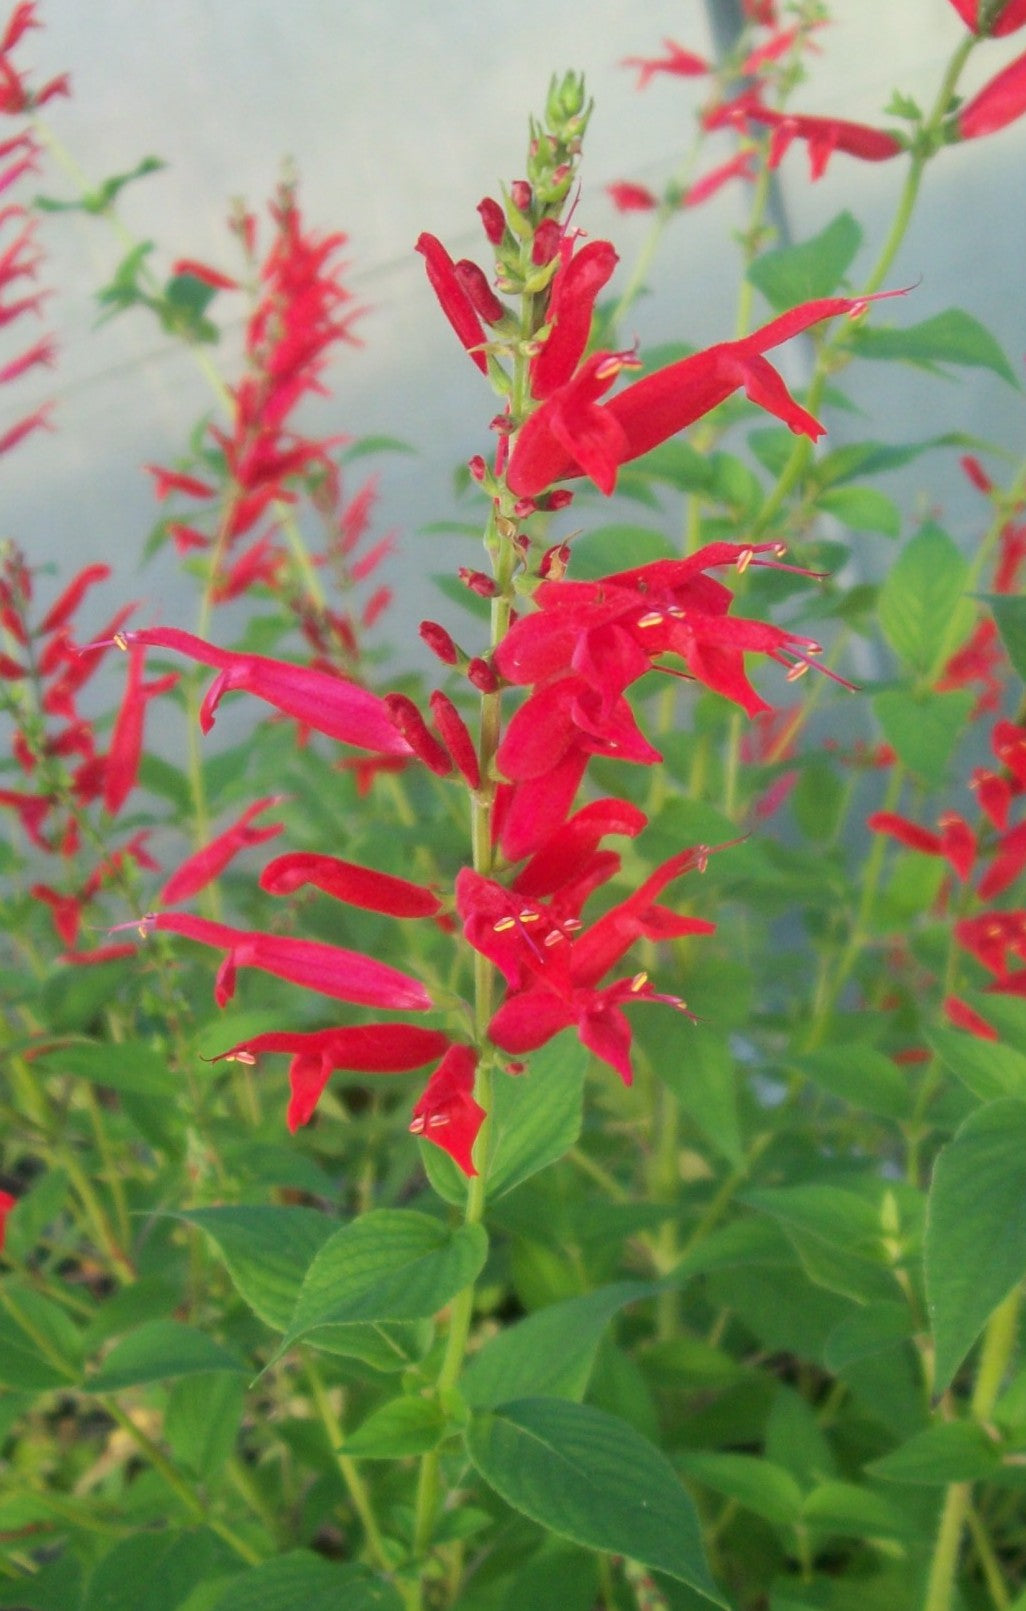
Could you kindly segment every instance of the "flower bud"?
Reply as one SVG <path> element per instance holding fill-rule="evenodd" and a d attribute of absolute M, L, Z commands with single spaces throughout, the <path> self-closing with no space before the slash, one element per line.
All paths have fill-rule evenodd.
<path fill-rule="evenodd" d="M 389 693 L 383 697 L 391 722 L 416 756 L 438 776 L 448 776 L 452 770 L 452 763 L 448 753 L 429 730 L 420 711 L 411 699 L 401 693 Z"/>
<path fill-rule="evenodd" d="M 546 121 L 551 128 L 558 129 L 566 122 L 580 115 L 585 105 L 585 84 L 583 76 L 567 71 L 559 81 L 554 74 L 550 84 L 546 105 Z"/>
<path fill-rule="evenodd" d="M 543 266 L 551 261 L 557 253 L 562 235 L 562 228 L 555 218 L 544 218 L 535 232 L 531 250 L 531 261 L 537 266 Z"/>
<path fill-rule="evenodd" d="M 564 542 L 547 550 L 539 563 L 538 574 L 542 579 L 557 581 L 562 580 L 568 567 L 571 551 L 568 543 Z"/>
<path fill-rule="evenodd" d="M 495 693 L 499 687 L 499 680 L 495 672 L 489 663 L 481 657 L 476 657 L 467 664 L 467 676 L 472 685 L 480 692 L 487 694 Z"/>
<path fill-rule="evenodd" d="M 472 261 L 464 259 L 455 263 L 455 273 L 459 283 L 478 316 L 489 325 L 498 325 L 506 317 L 508 310 L 491 288 L 482 269 Z"/>
<path fill-rule="evenodd" d="M 532 207 L 533 193 L 530 184 L 525 180 L 514 180 L 511 184 L 511 198 L 515 207 L 522 213 L 528 213 Z"/>
<path fill-rule="evenodd" d="M 481 218 L 486 236 L 491 243 L 496 246 L 502 244 L 506 231 L 506 221 L 504 212 L 500 204 L 490 197 L 485 197 L 478 205 L 477 209 Z"/>
<path fill-rule="evenodd" d="M 448 631 L 438 623 L 427 620 L 420 622 L 419 633 L 422 640 L 433 653 L 446 665 L 455 666 L 459 664 L 461 657 L 460 651 Z"/>
<path fill-rule="evenodd" d="M 483 598 L 489 599 L 498 596 L 500 590 L 495 580 L 484 573 L 465 567 L 460 567 L 458 573 L 460 579 L 468 589 Z"/>

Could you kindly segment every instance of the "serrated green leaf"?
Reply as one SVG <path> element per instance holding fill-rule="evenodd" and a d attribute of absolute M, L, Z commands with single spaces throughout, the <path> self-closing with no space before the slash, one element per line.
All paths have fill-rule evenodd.
<path fill-rule="evenodd" d="M 824 1046 L 811 1053 L 797 1055 L 787 1060 L 787 1065 L 854 1107 L 892 1119 L 903 1119 L 909 1115 L 910 1096 L 907 1078 L 891 1058 L 871 1047 L 854 1043 Z"/>
<path fill-rule="evenodd" d="M 250 1207 L 221 1207 L 183 1212 L 180 1217 L 204 1231 L 216 1247 L 240 1296 L 266 1324 L 281 1332 L 287 1329 L 306 1270 L 316 1254 L 337 1230 L 336 1222 L 315 1210 L 297 1207 L 258 1206 Z"/>
<path fill-rule="evenodd" d="M 853 334 L 853 345 L 861 357 L 872 359 L 897 359 L 928 367 L 940 364 L 987 368 L 1018 389 L 1018 380 L 1000 345 L 981 323 L 962 309 L 952 308 L 919 323 L 902 329 L 863 325 Z"/>
<path fill-rule="evenodd" d="M 941 528 L 931 523 L 923 526 L 903 549 L 880 588 L 878 607 L 880 626 L 888 643 L 906 665 L 921 676 L 937 671 L 972 631 L 976 611 L 972 600 L 965 596 L 969 566 L 951 538 Z"/>
<path fill-rule="evenodd" d="M 402 1611 L 402 1601 L 396 1588 L 357 1564 L 339 1566 L 312 1552 L 294 1551 L 268 1560 L 237 1576 L 216 1602 L 216 1611 L 294 1611 L 300 1606 L 306 1611 L 378 1611 Z"/>
<path fill-rule="evenodd" d="M 170 1066 L 166 1055 L 145 1044 L 136 1042 L 100 1042 L 72 1041 L 63 1046 L 41 1053 L 34 1064 L 51 1075 L 70 1075 L 110 1089 L 168 1098 L 177 1091 L 180 1081 Z"/>
<path fill-rule="evenodd" d="M 928 1427 L 882 1458 L 872 1461 L 866 1468 L 871 1475 L 888 1481 L 934 1487 L 950 1483 L 983 1480 L 994 1474 L 1000 1464 L 999 1450 L 981 1427 L 972 1422 L 954 1421 Z"/>
<path fill-rule="evenodd" d="M 394 1400 L 373 1413 L 354 1431 L 345 1438 L 341 1451 L 356 1458 L 390 1459 L 423 1454 L 436 1447 L 447 1431 L 446 1419 L 436 1401 L 423 1398 L 406 1397 Z"/>
<path fill-rule="evenodd" d="M 494 1336 L 473 1358 L 460 1386 L 464 1397 L 472 1408 L 487 1409 L 513 1398 L 544 1395 L 580 1399 L 585 1392 L 601 1339 L 613 1315 L 627 1304 L 654 1293 L 658 1289 L 649 1283 L 619 1282 L 583 1296 L 550 1304 Z"/>
<path fill-rule="evenodd" d="M 304 1278 L 283 1347 L 287 1347 L 319 1327 L 349 1323 L 429 1318 L 477 1277 L 487 1254 L 487 1236 L 480 1225 L 463 1226 L 454 1231 L 426 1215 L 405 1209 L 372 1210 L 335 1233 L 314 1258 Z"/>
<path fill-rule="evenodd" d="M 846 211 L 839 214 L 817 235 L 797 245 L 764 252 L 746 270 L 746 278 L 759 289 L 773 308 L 779 312 L 803 301 L 830 296 L 840 285 L 857 252 L 862 239 L 862 230 L 852 215 Z"/>
<path fill-rule="evenodd" d="M 172 1320 L 155 1320 L 146 1322 L 115 1345 L 96 1371 L 90 1375 L 84 1385 L 87 1391 L 102 1393 L 118 1391 L 129 1386 L 175 1379 L 183 1376 L 222 1372 L 249 1374 L 247 1364 L 237 1356 L 194 1327 Z"/>
<path fill-rule="evenodd" d="M 945 692 L 887 689 L 873 696 L 873 705 L 885 738 L 893 747 L 902 763 L 929 785 L 938 787 L 944 780 L 974 702 L 972 691 L 960 689 Z"/>
<path fill-rule="evenodd" d="M 928 1033 L 927 1040 L 947 1068 L 975 1095 L 985 1102 L 1008 1096 L 1014 1096 L 1026 1101 L 1026 1056 L 1013 1046 L 999 1042 L 985 1041 L 972 1034 L 938 1027 Z"/>
<path fill-rule="evenodd" d="M 1026 599 L 1020 595 L 989 595 L 987 599 L 1009 658 L 1020 679 L 1026 681 Z"/>
<path fill-rule="evenodd" d="M 489 1201 L 495 1200 L 532 1175 L 564 1156 L 581 1133 L 584 1077 L 589 1055 L 572 1032 L 563 1032 L 530 1056 L 524 1073 L 514 1076 L 497 1073 L 494 1080 L 488 1182 Z M 461 1208 L 466 1200 L 466 1180 L 451 1159 L 437 1147 L 422 1141 L 421 1151 L 428 1177 L 436 1191 L 447 1201 Z"/>
<path fill-rule="evenodd" d="M 728 1453 L 696 1452 L 677 1454 L 674 1462 L 677 1468 L 714 1492 L 733 1500 L 776 1526 L 792 1526 L 800 1515 L 803 1495 L 799 1484 L 789 1471 L 760 1456 Z"/>
<path fill-rule="evenodd" d="M 924 1255 L 927 1295 L 936 1349 L 935 1392 L 943 1392 L 994 1309 L 1026 1272 L 1026 1102 L 1004 1097 L 971 1114 L 937 1158 L 928 1199 Z"/>
<path fill-rule="evenodd" d="M 826 490 L 816 498 L 816 507 L 833 516 L 851 530 L 877 532 L 889 537 L 898 537 L 901 527 L 901 513 L 896 504 L 876 488 L 840 486 Z"/>
<path fill-rule="evenodd" d="M 557 1398 L 531 1398 L 503 1405 L 494 1412 L 475 1417 L 466 1435 L 468 1453 L 479 1474 L 507 1503 L 552 1533 L 588 1548 L 627 1556 L 684 1583 L 715 1605 L 726 1606 L 707 1572 L 699 1524 L 693 1506 L 666 1457 L 627 1424 L 596 1409 Z"/>

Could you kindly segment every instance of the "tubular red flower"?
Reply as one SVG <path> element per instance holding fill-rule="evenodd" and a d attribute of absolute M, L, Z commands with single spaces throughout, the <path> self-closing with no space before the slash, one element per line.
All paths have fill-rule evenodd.
<path fill-rule="evenodd" d="M 407 696 L 397 693 L 391 693 L 385 696 L 385 704 L 395 728 L 413 753 L 438 776 L 448 776 L 452 770 L 452 762 L 448 753 L 430 731 L 414 701 Z"/>
<path fill-rule="evenodd" d="M 618 468 L 678 433 L 742 387 L 751 399 L 797 432 L 817 439 L 824 429 L 793 397 L 762 354 L 827 318 L 860 313 L 871 299 L 821 298 L 797 306 L 740 340 L 723 342 L 641 378 L 603 406 L 598 402 L 624 366 L 623 355 L 599 353 L 587 359 L 571 380 L 551 394 L 525 422 L 516 439 L 506 479 L 517 496 L 535 496 L 559 480 L 586 473 L 607 496 L 614 490 Z"/>
<path fill-rule="evenodd" d="M 476 749 L 472 738 L 461 715 L 454 704 L 443 692 L 437 690 L 431 693 L 429 702 L 435 724 L 454 763 L 472 790 L 479 790 L 481 782 L 480 768 Z"/>
<path fill-rule="evenodd" d="M 895 813 L 889 812 L 875 812 L 867 820 L 867 826 L 871 831 L 884 833 L 898 840 L 901 844 L 926 854 L 944 857 L 963 882 L 969 877 L 976 857 L 976 837 L 967 823 L 958 815 L 950 812 L 940 819 L 938 833 L 931 832 Z"/>
<path fill-rule="evenodd" d="M 483 351 L 479 350 L 488 339 L 476 311 L 456 273 L 456 267 L 442 243 L 434 236 L 425 232 L 419 236 L 414 249 L 424 257 L 429 280 L 444 314 L 472 359 L 482 373 L 487 373 L 487 363 Z"/>
<path fill-rule="evenodd" d="M 403 879 L 327 855 L 293 852 L 275 858 L 264 869 L 259 878 L 260 887 L 272 894 L 287 894 L 309 885 L 351 905 L 397 917 L 433 917 L 441 908 L 441 902 L 432 890 Z"/>
<path fill-rule="evenodd" d="M 414 1108 L 410 1131 L 423 1136 L 449 1154 L 465 1175 L 471 1177 L 478 1173 L 472 1161 L 473 1146 L 487 1113 L 472 1096 L 478 1055 L 470 1046 L 458 1044 L 450 1046 Z"/>
<path fill-rule="evenodd" d="M 252 819 L 260 813 L 281 803 L 283 796 L 275 795 L 260 799 L 248 807 L 237 821 L 182 864 L 165 884 L 160 893 L 161 904 L 170 905 L 190 898 L 204 888 L 218 876 L 242 850 L 267 841 L 283 831 L 284 823 L 273 823 L 260 827 L 251 827 Z"/>
<path fill-rule="evenodd" d="M 987 0 L 949 0 L 970 31 L 980 36 L 1000 37 L 1011 33 L 1026 25 L 1026 0 L 1005 0 L 1004 5 L 999 7 L 996 15 L 987 27 L 981 27 L 981 7 L 987 8 Z"/>
<path fill-rule="evenodd" d="M 241 967 L 256 968 L 325 995 L 361 1005 L 407 1011 L 427 1011 L 433 1002 L 421 982 L 368 956 L 320 942 L 237 929 L 188 914 L 160 913 L 147 915 L 136 924 L 119 925 L 113 932 L 135 927 L 143 934 L 153 929 L 170 932 L 228 951 L 219 971 L 214 995 L 220 1007 L 234 995 L 236 970 Z"/>
<path fill-rule="evenodd" d="M 1026 113 L 1026 52 L 994 77 L 957 113 L 954 122 L 959 139 L 967 140 L 997 132 Z"/>
<path fill-rule="evenodd" d="M 657 196 L 644 185 L 628 181 L 618 181 L 606 186 L 606 191 L 618 211 L 625 212 L 654 210 L 659 204 Z"/>
<path fill-rule="evenodd" d="M 866 161 L 885 161 L 900 154 L 907 148 L 894 133 L 839 118 L 780 112 L 754 101 L 746 107 L 746 117 L 772 127 L 774 131 L 769 158 L 769 167 L 777 167 L 794 139 L 803 140 L 808 147 L 811 176 L 814 181 L 823 175 L 833 152 L 839 151 Z"/>
<path fill-rule="evenodd" d="M 167 674 L 149 683 L 143 681 L 144 650 L 138 646 L 130 652 L 129 676 L 121 707 L 113 729 L 109 751 L 106 758 L 103 797 L 106 810 L 113 815 L 117 813 L 136 783 L 141 758 L 145 712 L 150 699 L 172 688 L 179 681 L 176 673 Z"/>
<path fill-rule="evenodd" d="M 214 1059 L 249 1061 L 264 1053 L 286 1053 L 292 1056 L 288 1074 L 291 1094 L 287 1112 L 287 1126 L 292 1132 L 309 1121 L 332 1074 L 337 1071 L 368 1073 L 404 1073 L 442 1056 L 450 1045 L 449 1037 L 440 1031 L 402 1023 L 378 1023 L 305 1032 L 267 1032 L 238 1043 Z"/>
<path fill-rule="evenodd" d="M 595 304 L 598 296 L 613 274 L 619 256 L 611 244 L 602 240 L 589 241 L 574 254 L 571 241 L 565 237 L 560 248 L 562 260 L 551 284 L 546 317 L 551 329 L 530 365 L 530 382 L 533 395 L 542 400 L 569 381 L 582 357 L 589 337 Z"/>
<path fill-rule="evenodd" d="M 40 635 L 54 632 L 67 623 L 77 610 L 89 588 L 98 582 L 109 578 L 111 571 L 109 565 L 98 563 L 83 568 L 61 593 L 51 606 L 39 627 Z"/>
<path fill-rule="evenodd" d="M 663 57 L 650 59 L 632 57 L 624 59 L 620 65 L 638 68 L 637 90 L 644 89 L 655 75 L 661 73 L 684 77 L 703 76 L 710 71 L 709 64 L 696 54 L 688 51 L 671 39 L 664 39 L 663 44 L 666 53 Z"/>
<path fill-rule="evenodd" d="M 222 650 L 192 634 L 175 628 L 156 627 L 123 633 L 124 643 L 161 647 L 180 652 L 219 671 L 203 702 L 200 714 L 201 727 L 207 733 L 213 725 L 216 708 L 227 691 L 238 690 L 251 693 L 307 727 L 345 743 L 386 755 L 408 756 L 412 750 L 395 729 L 383 700 L 356 684 L 321 670 L 260 656 Z"/>

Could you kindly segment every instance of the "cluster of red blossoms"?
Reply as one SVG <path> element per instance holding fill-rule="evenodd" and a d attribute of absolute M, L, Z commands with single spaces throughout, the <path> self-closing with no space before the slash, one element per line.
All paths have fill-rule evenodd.
<path fill-rule="evenodd" d="M 232 600 L 259 583 L 280 591 L 287 583 L 289 550 L 281 535 L 281 522 L 304 488 L 328 527 L 327 562 L 347 570 L 346 583 L 357 583 L 369 576 L 391 545 L 387 538 L 357 560 L 353 553 L 366 531 L 374 488 L 369 484 L 346 504 L 332 450 L 343 438 L 326 441 L 298 430 L 292 419 L 297 408 L 310 394 L 325 394 L 321 375 L 335 345 L 354 341 L 352 295 L 342 282 L 344 234 L 320 236 L 304 227 L 293 184 L 282 184 L 269 210 L 275 235 L 262 262 L 257 256 L 257 219 L 242 213 L 231 221 L 246 254 L 247 274 L 260 289 L 245 327 L 245 375 L 226 393 L 231 415 L 228 427 L 210 426 L 214 448 L 193 471 L 150 466 L 161 501 L 173 493 L 192 500 L 187 519 L 169 518 L 166 528 L 180 554 L 205 553 L 209 560 L 208 596 L 213 604 Z M 299 615 L 314 650 L 344 661 L 356 656 L 355 624 L 338 614 L 312 611 L 307 600 Z M 241 290 L 240 282 L 217 269 L 190 259 L 174 264 L 176 275 L 190 275 L 217 291 Z M 381 589 L 365 605 L 359 626 L 369 627 L 389 600 Z"/>
<path fill-rule="evenodd" d="M 150 645 L 183 653 L 216 673 L 200 712 L 206 729 L 228 690 L 247 690 L 299 724 L 392 765 L 423 764 L 469 790 L 489 844 L 477 835 L 475 865 L 457 873 L 450 900 L 435 889 L 327 855 L 285 853 L 266 866 L 259 882 L 271 896 L 305 889 L 400 920 L 460 927 L 468 947 L 494 965 L 506 987 L 472 1044 L 461 1008 L 459 1033 L 394 1020 L 268 1033 L 240 1042 L 222 1055 L 248 1061 L 271 1051 L 290 1055 L 290 1126 L 306 1123 L 333 1071 L 398 1072 L 435 1064 L 410 1126 L 446 1151 L 469 1176 L 484 1114 L 473 1093 L 478 1060 L 497 1051 L 510 1074 L 520 1072 L 519 1058 L 568 1028 L 628 1083 L 632 1077 L 630 1005 L 660 1002 L 686 1012 L 685 1002 L 659 992 L 643 971 L 617 970 L 632 944 L 710 932 L 713 925 L 662 903 L 669 884 L 706 864 L 709 847 L 686 847 L 660 864 L 635 890 L 589 922 L 585 906 L 622 868 L 607 838 L 640 834 L 647 818 L 626 800 L 577 801 L 592 756 L 611 756 L 649 766 L 662 759 L 637 722 L 628 697 L 633 685 L 653 668 L 712 688 L 753 716 L 768 708 L 746 675 L 745 654 L 762 654 L 797 675 L 813 663 L 819 645 L 768 623 L 730 615 L 733 593 L 714 572 L 783 563 L 776 544 L 713 543 L 685 560 L 657 562 L 584 583 L 566 579 L 567 544 L 540 556 L 526 527 L 535 511 L 563 507 L 572 495 L 562 482 L 586 475 L 608 495 L 621 466 L 682 430 L 738 390 L 799 433 L 816 438 L 823 428 L 790 393 L 765 353 L 822 319 L 861 312 L 866 301 L 832 298 L 805 303 L 741 340 L 724 342 L 641 378 L 607 399 L 618 375 L 637 366 L 632 353 L 588 350 L 595 303 L 618 261 L 610 242 L 586 240 L 559 218 L 572 181 L 573 130 L 583 124 L 571 84 L 562 137 L 538 136 L 530 179 L 516 181 L 502 204 L 487 197 L 478 210 L 496 260 L 494 279 L 470 260 L 454 262 L 438 239 L 423 234 L 417 244 L 439 304 L 475 365 L 509 401 L 497 420 L 494 465 L 475 459 L 471 471 L 492 503 L 489 530 L 496 577 L 466 572 L 467 584 L 492 597 L 503 625 L 488 655 L 469 657 L 434 623 L 424 623 L 424 639 L 483 696 L 481 731 L 476 741 L 454 703 L 439 690 L 430 697 L 430 719 L 405 695 L 378 696 L 327 669 L 221 650 L 191 634 L 164 626 L 122 635 L 135 653 Z M 390 964 L 342 947 L 163 911 L 144 919 L 144 927 L 173 932 L 223 951 L 215 998 L 229 1001 L 240 969 L 257 969 L 356 1007 L 410 1016 L 437 1006 L 424 982 Z M 528 338 L 506 297 L 528 298 L 534 324 Z M 501 696 L 522 689 L 522 700 L 503 730 Z M 533 592 L 533 610 L 515 619 L 511 606 Z"/>
<path fill-rule="evenodd" d="M 35 240 L 35 221 L 24 206 L 10 202 L 0 205 L 0 329 L 28 315 L 42 315 L 46 292 L 26 289 L 26 282 L 35 282 L 42 259 Z M 34 91 L 14 64 L 13 53 L 26 32 L 39 26 L 32 0 L 16 5 L 0 38 L 0 115 L 19 118 L 57 96 L 70 93 L 67 75 L 56 77 Z M 25 175 L 37 171 L 39 147 L 31 128 L 24 128 L 0 141 L 0 196 L 12 189 Z M 52 340 L 43 337 L 0 365 L 0 384 L 9 384 L 34 368 L 53 364 L 55 352 Z M 0 431 L 0 457 L 46 423 L 50 405 L 44 405 Z"/>
<path fill-rule="evenodd" d="M 807 147 L 812 179 L 820 179 L 835 151 L 871 162 L 887 161 L 910 148 L 908 135 L 832 116 L 807 114 L 771 106 L 765 100 L 766 83 L 776 63 L 811 47 L 815 22 L 781 27 L 772 5 L 745 7 L 748 20 L 771 31 L 732 68 L 731 78 L 747 80 L 745 88 L 731 99 L 713 104 L 703 113 L 702 123 L 707 132 L 728 127 L 747 135 L 770 128 L 769 168 L 776 168 L 796 140 Z M 1004 68 L 946 121 L 945 138 L 956 143 L 997 132 L 1026 113 L 1026 58 L 1025 54 Z M 968 28 L 979 38 L 1007 36 L 1026 25 L 1025 0 L 949 0 Z M 638 69 L 638 88 L 644 88 L 655 76 L 700 77 L 714 73 L 711 63 L 667 39 L 662 58 L 630 58 L 623 64 Z M 752 178 L 753 150 L 747 146 L 672 199 L 683 207 L 698 205 L 734 177 Z M 612 200 L 622 211 L 649 210 L 661 205 L 658 197 L 645 186 L 625 181 L 609 187 Z"/>

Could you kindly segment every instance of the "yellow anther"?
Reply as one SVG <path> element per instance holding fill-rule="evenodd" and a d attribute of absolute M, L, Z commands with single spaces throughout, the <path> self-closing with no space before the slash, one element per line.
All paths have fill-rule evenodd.
<path fill-rule="evenodd" d="M 809 668 L 807 662 L 801 662 L 791 667 L 786 676 L 786 681 L 791 682 L 795 682 L 807 673 Z"/>
<path fill-rule="evenodd" d="M 541 914 L 530 909 L 525 909 L 520 912 L 519 917 L 520 922 L 524 924 L 539 921 Z"/>
<path fill-rule="evenodd" d="M 509 916 L 501 919 L 494 923 L 493 928 L 493 932 L 500 933 L 508 932 L 516 926 L 516 918 Z"/>
<path fill-rule="evenodd" d="M 640 628 L 654 627 L 662 624 L 664 620 L 663 614 L 658 611 L 651 611 L 638 619 L 637 624 Z"/>
<path fill-rule="evenodd" d="M 121 631 L 114 633 L 113 642 L 116 647 L 121 650 L 127 652 L 129 646 L 126 636 Z"/>
<path fill-rule="evenodd" d="M 736 563 L 736 568 L 739 574 L 744 574 L 749 567 L 754 557 L 754 551 L 750 548 L 745 548 L 738 556 Z"/>
<path fill-rule="evenodd" d="M 642 990 L 648 982 L 649 975 L 645 971 L 641 971 L 634 976 L 630 982 L 630 989 L 632 993 L 636 993 Z"/>
<path fill-rule="evenodd" d="M 231 1062 L 235 1062 L 247 1066 L 255 1066 L 257 1061 L 256 1057 L 252 1052 L 245 1050 L 241 1050 L 229 1056 L 226 1060 Z"/>

